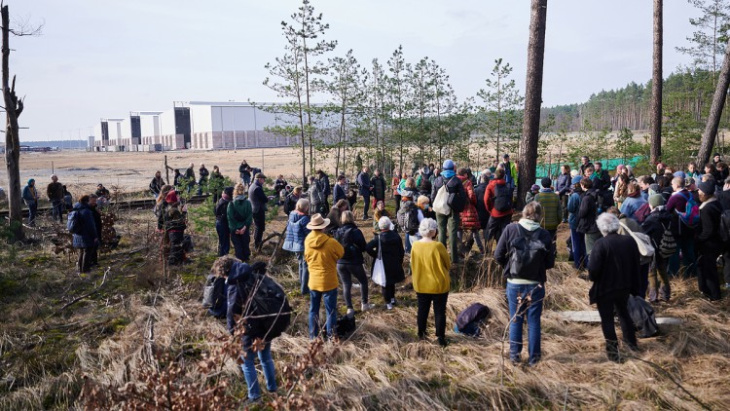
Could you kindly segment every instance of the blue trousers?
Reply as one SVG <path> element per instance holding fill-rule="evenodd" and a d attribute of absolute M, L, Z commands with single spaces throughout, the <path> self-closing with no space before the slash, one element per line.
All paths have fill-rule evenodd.
<path fill-rule="evenodd" d="M 252 348 L 248 348 L 245 352 L 243 359 L 244 361 L 241 367 L 243 371 L 247 386 L 249 400 L 255 400 L 261 397 L 261 393 L 257 373 L 255 366 L 255 359 L 256 355 Z M 266 382 L 268 392 L 275 392 L 277 389 L 275 374 L 275 366 L 270 351 L 271 343 L 267 343 L 264 349 L 257 353 Z"/>
<path fill-rule="evenodd" d="M 510 318 L 512 319 L 509 330 L 510 348 L 510 360 L 519 362 L 523 344 L 523 325 L 526 319 L 528 329 L 528 342 L 529 364 L 532 365 L 538 362 L 541 357 L 541 317 L 543 306 L 543 301 L 545 294 L 545 288 L 536 284 L 515 284 L 508 281 L 506 291 L 508 301 Z M 519 313 L 517 312 L 518 306 L 518 297 L 522 297 L 523 302 L 528 295 L 532 297 L 527 309 L 521 309 Z"/>
<path fill-rule="evenodd" d="M 307 262 L 304 258 L 304 252 L 300 252 L 296 253 L 299 264 L 298 265 L 299 273 L 299 277 L 301 288 L 300 288 L 302 295 L 309 295 L 310 291 L 308 285 L 309 275 Z"/>
<path fill-rule="evenodd" d="M 577 232 L 575 229 L 571 228 L 571 242 L 573 254 L 574 262 L 574 267 L 579 270 L 583 268 L 587 265 L 586 257 L 586 253 L 585 234 Z"/>
<path fill-rule="evenodd" d="M 319 314 L 321 302 L 324 296 L 324 301 L 326 317 L 327 336 L 331 338 L 335 335 L 336 331 L 337 315 L 337 302 L 338 288 L 333 289 L 325 292 L 310 290 L 309 332 L 309 335 L 311 339 L 317 338 L 319 334 Z"/>

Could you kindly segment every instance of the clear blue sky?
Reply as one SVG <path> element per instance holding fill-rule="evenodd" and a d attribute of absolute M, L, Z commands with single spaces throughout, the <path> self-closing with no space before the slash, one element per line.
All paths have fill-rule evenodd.
<path fill-rule="evenodd" d="M 18 75 L 17 90 L 27 100 L 26 112 L 20 117 L 22 141 L 85 138 L 102 117 L 126 117 L 131 110 L 168 110 L 174 101 L 207 100 L 274 101 L 277 97 L 261 83 L 267 75 L 264 65 L 283 53 L 280 24 L 300 5 L 296 0 L 251 1 L 247 0 L 130 0 L 118 1 L 86 0 L 6 0 L 13 20 L 46 23 L 41 37 L 11 38 L 11 71 Z M 327 38 L 340 41 L 333 55 L 343 55 L 351 48 L 360 62 L 368 65 L 377 56 L 383 63 L 397 46 L 402 43 L 407 60 L 414 62 L 427 55 L 446 69 L 459 98 L 474 96 L 487 77 L 495 59 L 501 57 L 515 68 L 513 75 L 519 87 L 524 89 L 530 1 L 356 0 L 312 0 L 315 7 L 331 25 Z M 620 87 L 631 81 L 646 82 L 651 76 L 652 40 L 652 2 L 631 0 L 550 0 L 548 14 L 543 100 L 546 106 L 586 101 L 592 92 Z M 665 1 L 665 76 L 690 60 L 673 49 L 686 43 L 685 38 L 693 31 L 687 19 L 698 14 L 685 0 Z"/>

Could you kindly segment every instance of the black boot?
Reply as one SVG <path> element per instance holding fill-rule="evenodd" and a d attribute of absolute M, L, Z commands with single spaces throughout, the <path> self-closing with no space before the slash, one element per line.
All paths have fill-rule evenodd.
<path fill-rule="evenodd" d="M 607 356 L 609 360 L 618 363 L 622 362 L 618 350 L 618 341 L 612 340 L 606 340 L 606 350 Z"/>

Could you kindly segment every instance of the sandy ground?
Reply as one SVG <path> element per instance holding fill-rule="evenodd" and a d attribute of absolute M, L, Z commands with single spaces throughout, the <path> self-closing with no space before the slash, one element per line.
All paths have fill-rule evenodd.
<path fill-rule="evenodd" d="M 62 183 L 76 187 L 86 187 L 101 183 L 108 187 L 114 185 L 129 191 L 145 190 L 157 170 L 162 171 L 165 179 L 164 159 L 167 155 L 169 167 L 185 169 L 191 162 L 195 164 L 196 175 L 201 162 L 211 171 L 214 165 L 218 165 L 222 173 L 235 181 L 238 179 L 238 166 L 244 158 L 253 167 L 261 168 L 268 177 L 275 178 L 279 174 L 284 174 L 288 180 L 301 175 L 301 160 L 297 150 L 290 148 L 265 149 L 226 151 L 177 151 L 153 153 L 127 152 L 102 152 L 66 151 L 43 153 L 22 153 L 20 161 L 21 167 L 21 179 L 23 186 L 29 178 L 35 178 L 39 187 L 43 187 L 50 182 L 50 175 L 55 172 Z M 8 182 L 6 169 L 3 165 L 0 175 L 0 187 L 7 187 Z M 334 161 L 318 158 L 317 165 L 323 167 L 331 167 L 334 173 Z M 172 170 L 169 176 L 172 180 L 173 174 Z"/>

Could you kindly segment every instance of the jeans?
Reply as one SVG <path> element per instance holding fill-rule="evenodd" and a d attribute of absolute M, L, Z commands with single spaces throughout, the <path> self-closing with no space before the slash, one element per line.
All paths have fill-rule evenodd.
<path fill-rule="evenodd" d="M 31 227 L 35 225 L 35 221 L 37 214 L 38 203 L 37 202 L 33 202 L 28 204 L 29 215 L 28 216 L 28 223 Z"/>
<path fill-rule="evenodd" d="M 63 223 L 63 211 L 65 207 L 63 200 L 51 200 L 52 208 L 52 213 L 53 219 L 58 221 L 59 222 Z"/>
<path fill-rule="evenodd" d="M 301 288 L 300 289 L 302 295 L 309 295 L 310 291 L 308 285 L 309 275 L 307 262 L 304 258 L 304 254 L 305 253 L 301 252 L 296 253 L 298 261 L 299 279 Z"/>
<path fill-rule="evenodd" d="M 220 221 L 216 221 L 216 230 L 218 237 L 218 256 L 225 256 L 229 254 L 230 250 L 231 237 L 230 233 L 230 229 L 227 223 Z"/>
<path fill-rule="evenodd" d="M 601 232 L 596 232 L 598 233 L 586 233 L 585 236 L 586 255 L 585 264 L 587 267 L 591 252 L 595 242 L 602 237 Z"/>
<path fill-rule="evenodd" d="M 696 277 L 697 273 L 697 260 L 695 252 L 695 245 L 693 237 L 684 238 L 684 237 L 679 236 L 676 237 L 677 249 L 676 253 L 669 258 L 668 272 L 670 276 L 674 276 L 678 274 L 680 266 L 680 251 L 682 256 L 683 264 L 686 267 L 684 273 L 684 278 Z"/>
<path fill-rule="evenodd" d="M 412 246 L 411 240 L 410 239 L 410 235 L 406 234 L 405 237 L 404 250 L 406 254 L 410 254 Z"/>
<path fill-rule="evenodd" d="M 248 228 L 244 234 L 239 234 L 231 233 L 231 240 L 232 240 L 235 252 L 235 257 L 243 262 L 248 261 L 250 256 L 250 233 Z"/>
<path fill-rule="evenodd" d="M 362 195 L 364 203 L 363 208 L 363 219 L 368 218 L 368 214 L 370 205 L 370 196 L 369 194 L 365 195 L 366 194 Z"/>
<path fill-rule="evenodd" d="M 671 290 L 669 280 L 669 276 L 667 270 L 668 260 L 657 254 L 655 254 L 654 260 L 650 266 L 648 278 L 649 283 L 648 296 L 650 302 L 655 302 L 658 300 L 669 301 Z"/>
<path fill-rule="evenodd" d="M 623 335 L 623 339 L 630 347 L 636 347 L 637 343 L 635 332 L 634 324 L 629 314 L 627 304 L 629 295 L 629 291 L 620 291 L 611 293 L 597 298 L 597 307 L 601 321 L 601 325 L 604 337 L 606 341 L 606 346 L 609 357 L 614 356 L 618 356 L 617 347 L 617 337 L 615 329 L 614 316 L 614 312 L 618 316 Z"/>
<path fill-rule="evenodd" d="M 574 261 L 574 267 L 579 270 L 586 268 L 586 253 L 585 234 L 577 232 L 576 229 L 571 228 L 571 243 Z"/>
<path fill-rule="evenodd" d="M 541 316 L 543 308 L 543 300 L 545 296 L 545 291 L 544 287 L 538 284 L 515 284 L 508 281 L 506 291 L 508 302 L 510 319 L 511 319 L 509 332 L 510 348 L 510 360 L 519 362 L 523 344 L 523 325 L 526 315 L 526 319 L 528 330 L 528 340 L 529 364 L 532 365 L 538 362 L 541 358 Z M 527 304 L 525 300 L 527 296 L 531 296 L 531 300 L 527 306 L 521 305 L 518 313 L 518 297 L 522 298 L 523 304 Z"/>
<path fill-rule="evenodd" d="M 352 277 L 355 277 L 361 285 L 362 304 L 367 304 L 369 300 L 368 297 L 368 280 L 364 268 L 362 264 L 337 264 L 337 269 L 338 275 L 343 286 L 343 295 L 347 308 L 351 309 L 353 308 L 351 292 L 352 286 Z"/>
<path fill-rule="evenodd" d="M 254 248 L 258 249 L 262 244 L 263 235 L 265 230 L 265 210 L 261 209 L 258 213 L 253 213 L 254 237 Z"/>
<path fill-rule="evenodd" d="M 453 212 L 448 215 L 436 214 L 436 217 L 438 225 L 438 241 L 448 248 L 452 263 L 457 263 L 459 259 L 458 248 L 458 231 L 460 223 L 459 213 L 451 211 Z M 447 243 L 447 235 L 448 237 L 448 246 Z"/>
<path fill-rule="evenodd" d="M 699 254 L 698 265 L 699 266 L 697 278 L 699 291 L 712 301 L 720 300 L 721 294 L 717 269 L 717 265 L 716 261 L 720 254 L 719 250 L 701 250 Z"/>
<path fill-rule="evenodd" d="M 275 366 L 270 352 L 271 346 L 270 341 L 261 352 L 255 353 L 251 347 L 247 349 L 243 358 L 244 362 L 241 366 L 246 381 L 248 392 L 248 398 L 251 400 L 257 400 L 261 395 L 259 383 L 254 361 L 257 353 L 265 379 L 268 392 L 275 392 L 277 389 L 275 374 Z"/>
<path fill-rule="evenodd" d="M 338 292 L 337 287 L 333 289 L 325 292 L 310 290 L 309 332 L 310 339 L 314 339 L 318 337 L 319 333 L 319 314 L 321 301 L 324 296 L 324 302 L 326 317 L 326 323 L 327 335 L 330 339 L 336 334 L 337 316 L 337 296 Z"/>
<path fill-rule="evenodd" d="M 249 174 L 242 174 L 241 176 L 243 184 L 246 186 L 248 186 L 250 185 L 251 175 Z"/>
<path fill-rule="evenodd" d="M 446 319 L 446 309 L 448 297 L 448 291 L 447 293 L 435 294 L 417 293 L 417 300 L 418 306 L 417 317 L 418 337 L 422 338 L 426 336 L 427 321 L 429 312 L 431 308 L 431 303 L 433 303 L 433 310 L 434 312 L 436 336 L 441 340 L 445 339 Z"/>

